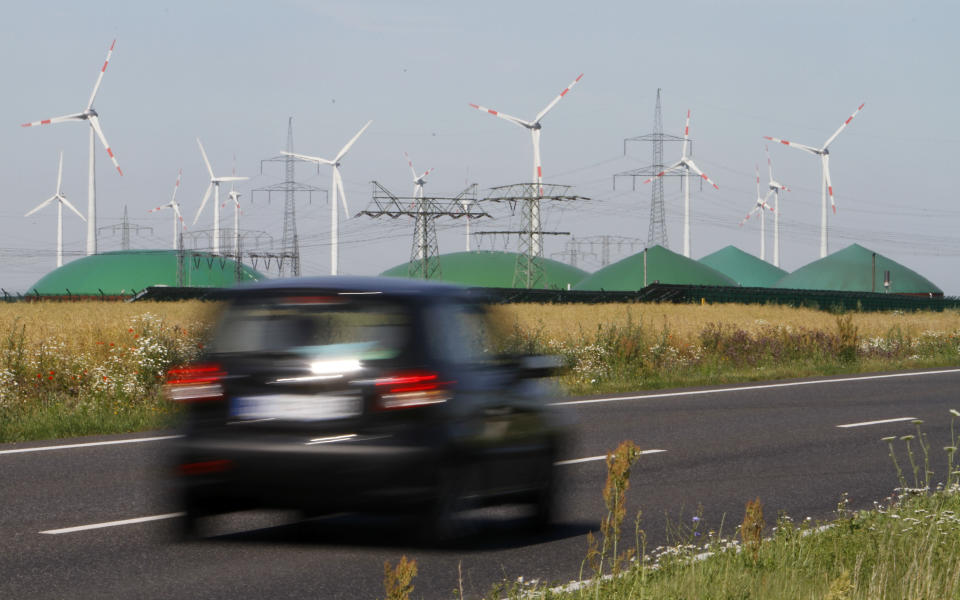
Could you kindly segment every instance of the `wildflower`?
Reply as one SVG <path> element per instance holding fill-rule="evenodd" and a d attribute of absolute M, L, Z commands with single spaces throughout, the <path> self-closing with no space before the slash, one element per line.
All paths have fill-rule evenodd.
<path fill-rule="evenodd" d="M 128 331 L 129 333 L 133 333 L 134 329 L 133 331 L 133 328 L 129 328 Z"/>
<path fill-rule="evenodd" d="M 896 440 L 896 436 L 886 436 L 888 437 L 881 438 L 881 441 L 886 442 L 891 442 Z"/>
<path fill-rule="evenodd" d="M 955 409 L 949 409 L 949 411 L 953 416 L 960 417 L 960 411 L 958 411 Z"/>
<path fill-rule="evenodd" d="M 909 441 L 915 439 L 915 435 L 909 434 L 907 435 L 901 436 L 901 441 Z"/>
<path fill-rule="evenodd" d="M 692 519 L 693 522 L 697 522 L 700 521 L 700 517 L 698 516 L 693 516 Z"/>
<path fill-rule="evenodd" d="M 924 423 L 924 421 L 920 419 L 915 419 L 910 422 L 915 425 L 919 425 Z"/>

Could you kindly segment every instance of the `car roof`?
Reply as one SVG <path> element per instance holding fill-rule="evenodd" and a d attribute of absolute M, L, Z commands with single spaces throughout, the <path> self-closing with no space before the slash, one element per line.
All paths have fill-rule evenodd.
<path fill-rule="evenodd" d="M 345 292 L 350 293 L 379 293 L 396 296 L 424 296 L 467 297 L 468 288 L 456 285 L 431 281 L 386 277 L 344 276 L 326 276 L 263 280 L 256 282 L 248 283 L 225 289 L 222 294 L 216 295 L 228 298 L 243 297 L 250 295 L 270 295 L 274 293 L 314 293 L 318 292 L 331 293 Z"/>

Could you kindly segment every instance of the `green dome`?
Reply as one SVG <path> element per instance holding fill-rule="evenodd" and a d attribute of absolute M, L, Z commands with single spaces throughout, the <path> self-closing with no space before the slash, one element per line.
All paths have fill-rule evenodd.
<path fill-rule="evenodd" d="M 890 293 L 909 294 L 929 294 L 942 295 L 943 291 L 931 282 L 914 271 L 888 258 L 855 243 L 846 248 L 802 267 L 778 281 L 774 287 L 788 289 L 802 289 L 871 292 L 885 293 L 884 279 L 885 271 L 890 271 Z"/>
<path fill-rule="evenodd" d="M 745 287 L 771 287 L 778 281 L 788 274 L 788 272 L 737 248 L 731 245 L 699 259 L 699 262 L 708 266 L 731 278 L 739 285 Z"/>
<path fill-rule="evenodd" d="M 119 295 L 132 294 L 149 286 L 177 286 L 178 252 L 174 250 L 134 250 L 110 252 L 88 256 L 68 263 L 44 276 L 31 287 L 28 294 L 52 295 Z M 225 257 L 195 254 L 187 250 L 184 254 L 183 285 L 189 287 L 226 287 L 236 283 L 234 261 Z M 264 275 L 243 264 L 241 281 L 252 281 L 265 279 Z"/>
<path fill-rule="evenodd" d="M 584 279 L 573 287 L 578 290 L 634 291 L 653 283 L 719 286 L 737 286 L 734 280 L 708 266 L 683 256 L 657 245 L 607 266 Z"/>
<path fill-rule="evenodd" d="M 493 251 L 472 251 L 439 255 L 440 273 L 436 280 L 476 287 L 512 288 L 518 257 L 517 253 Z M 568 285 L 573 285 L 588 275 L 584 270 L 550 259 L 541 258 L 545 276 L 538 287 L 550 289 L 566 289 Z M 409 277 L 409 263 L 403 263 L 381 273 L 381 276 L 394 277 Z"/>

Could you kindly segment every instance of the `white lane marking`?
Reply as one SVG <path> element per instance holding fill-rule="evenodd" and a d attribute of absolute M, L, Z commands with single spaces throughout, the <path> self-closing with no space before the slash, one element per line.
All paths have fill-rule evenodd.
<path fill-rule="evenodd" d="M 609 397 L 579 400 L 564 401 L 551 403 L 552 406 L 558 406 L 602 403 L 635 400 L 704 395 L 755 390 L 771 389 L 810 385 L 845 383 L 852 382 L 905 377 L 918 377 L 931 375 L 950 374 L 960 373 L 960 368 L 934 371 L 901 373 L 822 380 L 788 382 L 782 383 L 699 390 L 618 397 Z"/>
<path fill-rule="evenodd" d="M 603 460 L 607 459 L 607 455 L 597 456 L 559 461 L 554 463 L 555 466 L 562 466 L 582 463 Z M 652 449 L 650 450 L 645 450 L 640 452 L 640 454 L 653 454 L 667 452 L 663 449 Z"/>
<path fill-rule="evenodd" d="M 838 428 L 850 428 L 883 424 L 916 420 L 916 417 L 903 417 L 899 418 L 893 418 L 889 419 L 855 423 L 837 425 Z"/>
<path fill-rule="evenodd" d="M 70 533 L 88 530 L 118 526 L 154 521 L 179 517 L 183 516 L 186 513 L 181 512 L 171 513 L 121 520 L 99 523 L 38 532 L 41 534 L 54 535 Z"/>
<path fill-rule="evenodd" d="M 121 520 L 49 530 L 38 532 L 41 534 L 54 535 L 70 533 L 95 529 L 127 525 L 180 517 L 186 513 L 180 512 Z M 562 466 L 582 463 L 602 460 L 606 460 L 606 455 L 559 461 L 554 463 L 555 466 Z M 639 454 L 653 454 L 667 452 L 663 449 L 642 450 Z"/>
<path fill-rule="evenodd" d="M 96 442 L 70 444 L 62 445 L 21 448 L 6 450 L 0 450 L 0 455 L 57 450 L 69 449 L 85 447 L 147 442 L 166 440 L 184 437 L 181 435 L 169 435 L 167 436 L 162 436 L 143 438 L 137 438 Z"/>

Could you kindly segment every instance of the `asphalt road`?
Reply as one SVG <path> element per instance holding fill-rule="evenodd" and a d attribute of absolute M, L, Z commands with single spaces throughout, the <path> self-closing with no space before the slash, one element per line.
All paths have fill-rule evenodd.
<path fill-rule="evenodd" d="M 519 528 L 521 514 L 511 509 L 490 509 L 469 515 L 475 531 L 453 549 L 441 550 L 413 543 L 410 524 L 401 520 L 344 515 L 297 522 L 294 514 L 271 512 L 241 513 L 215 518 L 207 540 L 186 544 L 173 542 L 177 517 L 165 484 L 165 449 L 170 432 L 0 445 L 0 598 L 382 598 L 383 563 L 405 555 L 419 562 L 414 598 L 452 598 L 461 585 L 467 597 L 482 597 L 495 583 L 523 577 L 561 583 L 577 578 L 586 552 L 586 533 L 599 527 L 605 471 L 601 456 L 628 438 L 646 450 L 663 450 L 642 456 L 634 469 L 629 493 L 628 522 L 642 509 L 642 525 L 652 547 L 669 541 L 666 530 L 688 525 L 695 514 L 701 515 L 701 530 L 714 529 L 730 534 L 743 515 L 744 502 L 760 497 L 770 524 L 780 510 L 798 518 L 829 519 L 845 492 L 852 508 L 866 508 L 889 495 L 898 482 L 881 437 L 914 432 L 910 418 L 920 418 L 931 441 L 933 469 L 943 476 L 943 447 L 949 440 L 950 408 L 960 409 L 960 369 L 923 372 L 740 385 L 564 401 L 561 409 L 576 414 L 575 436 L 562 461 L 593 459 L 561 464 L 563 505 L 557 526 L 548 535 L 534 536 Z M 624 535 L 632 539 L 632 522 Z"/>

